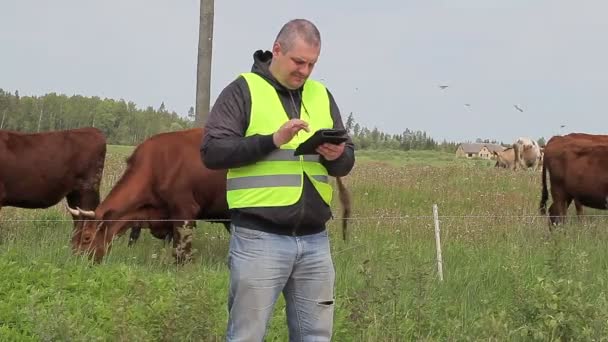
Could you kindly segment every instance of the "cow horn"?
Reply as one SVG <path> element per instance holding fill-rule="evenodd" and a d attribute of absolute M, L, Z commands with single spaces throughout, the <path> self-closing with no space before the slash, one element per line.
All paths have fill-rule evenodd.
<path fill-rule="evenodd" d="M 76 209 L 71 208 L 70 206 L 66 204 L 66 207 L 69 212 L 74 216 L 79 216 L 80 214 L 80 212 Z"/>
<path fill-rule="evenodd" d="M 77 209 L 81 216 L 91 218 L 95 218 L 95 212 L 93 211 L 87 210 L 83 210 L 78 207 L 77 208 Z"/>

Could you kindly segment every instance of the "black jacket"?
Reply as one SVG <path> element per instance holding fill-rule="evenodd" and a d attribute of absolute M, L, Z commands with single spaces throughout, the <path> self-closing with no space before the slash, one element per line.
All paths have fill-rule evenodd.
<path fill-rule="evenodd" d="M 251 99 L 247 81 L 240 75 L 222 91 L 213 106 L 205 126 L 206 132 L 201 145 L 201 156 L 206 166 L 211 169 L 225 169 L 243 166 L 258 161 L 276 149 L 271 135 L 257 135 L 244 137 L 250 119 Z M 306 235 L 324 231 L 326 222 L 332 217 L 330 207 L 326 205 L 310 181 L 304 176 L 303 194 L 299 201 L 293 205 L 285 207 L 242 208 L 231 210 L 231 222 L 238 226 L 280 234 L 295 235 Z M 269 51 L 258 50 L 253 54 L 254 62 L 251 70 L 265 79 L 275 87 L 287 114 L 292 118 L 300 118 L 302 89 L 290 90 L 284 87 L 273 77 L 268 68 L 273 54 Z M 331 177 L 348 175 L 354 164 L 354 145 L 349 137 L 343 155 L 334 161 L 321 160 Z M 344 128 L 339 110 L 329 90 L 331 115 L 336 129 Z"/>

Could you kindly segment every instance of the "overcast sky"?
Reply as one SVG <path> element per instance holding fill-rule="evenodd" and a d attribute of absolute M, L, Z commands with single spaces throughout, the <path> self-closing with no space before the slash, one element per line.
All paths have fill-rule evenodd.
<path fill-rule="evenodd" d="M 330 1 L 242 0 L 217 0 L 215 6 L 212 81 L 212 103 L 222 88 L 242 72 L 250 70 L 253 52 L 258 49 L 270 49 L 276 34 L 285 21 L 294 18 L 308 18 L 318 25 L 322 36 L 322 52 L 312 77 L 323 80 L 337 100 L 344 120 L 351 111 L 360 124 L 398 134 L 406 128 L 424 130 L 435 138 L 459 141 L 480 137 L 511 141 L 520 136 L 545 137 L 561 132 L 608 133 L 608 86 L 608 2 L 597 0 L 461 0 L 445 1 L 423 0 Z M 195 104 L 199 0 L 114 0 L 94 1 L 72 0 L 1 0 L 0 5 L 0 88 L 25 95 L 42 95 L 48 92 L 106 97 L 133 101 L 140 107 L 165 105 L 183 115 Z M 449 85 L 443 91 L 438 85 Z"/>

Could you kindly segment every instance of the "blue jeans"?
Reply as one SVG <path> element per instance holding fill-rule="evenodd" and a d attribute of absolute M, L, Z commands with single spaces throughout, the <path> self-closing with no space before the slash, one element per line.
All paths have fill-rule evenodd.
<path fill-rule="evenodd" d="M 230 285 L 228 303 L 229 316 L 227 330 L 227 341 L 263 341 L 269 320 L 278 297 L 282 292 L 285 299 L 287 321 L 290 341 L 327 341 L 331 339 L 333 325 L 335 272 L 331 256 L 327 231 L 305 236 L 286 236 L 262 232 L 232 225 L 228 261 L 230 272 Z"/>

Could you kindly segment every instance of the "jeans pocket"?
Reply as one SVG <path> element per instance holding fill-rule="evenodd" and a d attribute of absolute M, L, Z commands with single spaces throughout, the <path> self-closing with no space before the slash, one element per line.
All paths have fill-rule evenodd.
<path fill-rule="evenodd" d="M 241 238 L 252 239 L 256 239 L 261 237 L 264 233 L 264 232 L 258 230 L 243 228 L 244 227 L 233 226 L 233 228 L 232 233 L 236 236 Z"/>

